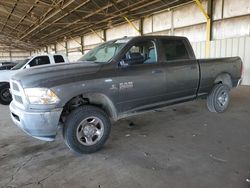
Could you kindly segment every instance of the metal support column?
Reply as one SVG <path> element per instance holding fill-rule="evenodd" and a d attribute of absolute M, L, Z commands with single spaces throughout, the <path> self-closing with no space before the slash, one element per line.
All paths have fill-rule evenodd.
<path fill-rule="evenodd" d="M 84 53 L 84 36 L 82 36 L 81 39 L 81 52 L 83 56 Z"/>
<path fill-rule="evenodd" d="M 143 35 L 143 31 L 144 27 L 143 23 L 144 19 L 142 18 L 140 18 L 139 22 L 140 20 L 139 24 L 139 28 L 141 29 L 139 29 L 141 36 Z"/>
<path fill-rule="evenodd" d="M 211 33 L 211 21 L 212 13 L 211 15 L 212 11 L 212 0 L 208 0 L 208 11 L 210 11 L 209 13 L 207 12 L 206 11 L 202 5 L 200 1 L 201 0 L 195 0 L 196 3 L 205 17 L 206 17 L 206 23 L 207 21 L 206 28 L 206 57 L 209 57 L 210 55 L 210 49 Z"/>
<path fill-rule="evenodd" d="M 45 53 L 49 54 L 48 53 L 48 46 L 45 46 Z"/>
<path fill-rule="evenodd" d="M 67 39 L 65 42 L 65 46 L 66 56 L 68 56 L 68 48 Z"/>
<path fill-rule="evenodd" d="M 107 41 L 106 29 L 104 29 L 103 32 L 103 37 L 104 41 Z"/>
<path fill-rule="evenodd" d="M 174 35 L 174 13 L 172 9 L 171 12 L 171 35 Z"/>
<path fill-rule="evenodd" d="M 54 43 L 54 50 L 56 54 L 57 52 L 56 43 L 55 45 Z"/>
<path fill-rule="evenodd" d="M 10 61 L 12 61 L 12 53 L 11 48 L 9 51 Z"/>
<path fill-rule="evenodd" d="M 209 32 L 210 36 L 210 41 L 211 41 L 213 37 L 212 36 L 213 19 L 213 0 L 208 0 L 207 11 L 207 13 L 210 18 L 210 26 L 209 30 L 210 28 L 210 34 Z"/>

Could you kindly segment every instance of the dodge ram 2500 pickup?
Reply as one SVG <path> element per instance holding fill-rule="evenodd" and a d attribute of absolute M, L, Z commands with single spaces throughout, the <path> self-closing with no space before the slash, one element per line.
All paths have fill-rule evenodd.
<path fill-rule="evenodd" d="M 62 132 L 65 142 L 70 149 L 79 153 L 91 153 L 100 149 L 108 139 L 111 129 L 111 120 L 116 120 L 169 105 L 201 98 L 207 98 L 207 106 L 210 111 L 221 113 L 227 109 L 230 97 L 229 93 L 231 89 L 239 85 L 241 81 L 242 62 L 239 57 L 211 59 L 196 59 L 192 48 L 188 40 L 183 37 L 159 36 L 144 36 L 140 37 L 127 37 L 103 43 L 90 51 L 81 58 L 78 63 L 56 65 L 45 67 L 38 67 L 31 70 L 25 70 L 13 76 L 10 83 L 13 100 L 9 106 L 13 122 L 30 135 L 36 138 L 49 141 L 54 140 L 58 131 L 58 127 L 62 127 Z"/>
<path fill-rule="evenodd" d="M 10 88 L 9 81 L 11 77 L 12 76 L 18 72 L 28 68 L 38 66 L 51 64 L 62 63 L 68 63 L 68 59 L 66 56 L 59 54 L 48 54 L 44 55 L 38 55 L 32 56 L 26 59 L 19 63 L 10 70 L 1 70 L 0 73 L 0 104 L 6 105 L 10 104 L 11 100 L 12 100 L 11 95 L 9 91 Z"/>

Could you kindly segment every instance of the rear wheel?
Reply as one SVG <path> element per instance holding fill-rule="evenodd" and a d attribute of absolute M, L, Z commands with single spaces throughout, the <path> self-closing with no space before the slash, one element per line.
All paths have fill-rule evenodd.
<path fill-rule="evenodd" d="M 67 146 L 72 150 L 78 153 L 92 153 L 97 151 L 101 149 L 101 148 L 105 143 L 109 136 L 111 129 L 111 124 L 109 119 L 106 113 L 101 109 L 94 106 L 82 106 L 72 112 L 67 119 L 64 127 L 63 132 L 64 140 Z"/>
<path fill-rule="evenodd" d="M 230 98 L 229 91 L 230 93 L 230 89 L 227 85 L 223 84 L 219 84 L 214 86 L 210 94 L 208 95 L 207 100 L 207 106 L 209 110 L 209 111 L 214 112 L 221 113 L 225 111 L 226 111 L 227 108 L 229 103 Z"/>
<path fill-rule="evenodd" d="M 0 103 L 4 105 L 9 105 L 12 100 L 11 94 L 9 90 L 10 89 L 9 84 L 6 84 L 0 87 Z"/>

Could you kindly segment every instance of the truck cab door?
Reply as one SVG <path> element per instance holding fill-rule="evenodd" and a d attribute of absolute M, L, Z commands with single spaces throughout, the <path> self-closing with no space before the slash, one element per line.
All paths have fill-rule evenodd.
<path fill-rule="evenodd" d="M 128 112 L 139 111 L 148 108 L 150 109 L 154 104 L 160 101 L 164 98 L 165 90 L 165 74 L 164 70 L 162 66 L 158 61 L 157 41 L 151 40 L 142 39 L 131 44 L 127 51 L 125 52 L 123 57 L 119 63 L 118 74 L 118 80 L 117 80 L 119 92 L 118 95 L 118 111 L 123 112 Z"/>
<path fill-rule="evenodd" d="M 194 56 L 191 45 L 184 39 L 161 39 L 161 57 L 166 76 L 166 93 L 168 101 L 175 101 L 188 100 L 196 97 L 196 95 L 199 85 L 199 66 L 197 61 Z"/>

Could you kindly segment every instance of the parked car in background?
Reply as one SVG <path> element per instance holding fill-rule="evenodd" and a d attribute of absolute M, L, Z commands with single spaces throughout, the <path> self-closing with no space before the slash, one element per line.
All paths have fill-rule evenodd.
<path fill-rule="evenodd" d="M 55 64 L 60 63 L 67 63 L 69 62 L 67 57 L 65 55 L 59 54 L 48 54 L 44 55 L 36 55 L 26 59 L 19 63 L 9 70 L 5 70 L 0 71 L 0 104 L 7 105 L 11 102 L 12 98 L 10 93 L 9 90 L 10 88 L 9 81 L 11 77 L 12 76 L 18 72 L 28 68 L 35 67 L 43 65 Z"/>
<path fill-rule="evenodd" d="M 11 116 L 14 123 L 35 138 L 50 141 L 55 139 L 60 124 L 62 127 L 63 137 L 67 146 L 72 150 L 79 153 L 91 153 L 100 149 L 109 137 L 111 126 L 111 120 L 116 120 L 166 106 L 193 100 L 199 98 L 207 98 L 207 108 L 212 112 L 222 113 L 227 109 L 230 98 L 229 91 L 240 84 L 242 73 L 242 60 L 238 57 L 210 59 L 197 59 L 188 40 L 183 37 L 159 36 L 142 36 L 113 40 L 102 44 L 90 51 L 80 59 L 78 63 L 56 65 L 47 67 L 40 67 L 29 70 L 25 70 L 13 76 L 11 80 L 11 92 L 13 96 L 13 100 L 10 105 Z"/>
<path fill-rule="evenodd" d="M 18 63 L 10 62 L 1 62 L 0 65 L 0 71 L 3 70 L 9 70 L 17 64 Z"/>

